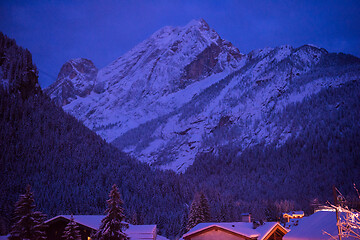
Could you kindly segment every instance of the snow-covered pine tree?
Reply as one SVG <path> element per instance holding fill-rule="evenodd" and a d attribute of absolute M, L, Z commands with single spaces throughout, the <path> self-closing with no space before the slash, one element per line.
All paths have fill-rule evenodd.
<path fill-rule="evenodd" d="M 41 240 L 46 239 L 46 236 L 44 228 L 44 222 L 46 215 L 40 212 L 34 212 L 35 205 L 34 200 L 33 194 L 31 191 L 31 186 L 27 185 L 25 194 L 21 195 L 19 201 L 15 205 L 15 220 L 10 232 L 9 240 L 20 240 L 24 239 L 35 240 Z"/>
<path fill-rule="evenodd" d="M 123 222 L 125 218 L 123 206 L 123 202 L 121 198 L 120 194 L 116 185 L 114 184 L 111 191 L 109 195 L 110 199 L 107 201 L 108 207 L 105 212 L 107 213 L 106 217 L 103 219 L 100 227 L 93 237 L 94 239 L 101 240 L 124 240 L 129 239 L 124 232 L 128 227 L 128 224 Z"/>
<path fill-rule="evenodd" d="M 196 193 L 195 196 L 190 208 L 187 225 L 186 227 L 187 231 L 188 231 L 199 223 L 206 222 L 210 221 L 210 210 L 207 198 L 206 197 L 203 193 L 200 194 Z"/>
<path fill-rule="evenodd" d="M 34 240 L 45 240 L 47 239 L 46 232 L 45 230 L 47 226 L 45 224 L 46 215 L 39 211 L 35 211 L 34 213 L 33 211 L 32 217 L 35 224 L 33 230 L 33 232 Z"/>
<path fill-rule="evenodd" d="M 66 240 L 81 240 L 81 237 L 80 232 L 78 226 L 74 220 L 73 216 L 72 214 L 69 222 L 65 228 L 63 238 Z"/>
<path fill-rule="evenodd" d="M 204 217 L 203 221 L 205 222 L 209 222 L 211 219 L 210 209 L 209 205 L 208 200 L 204 193 L 201 193 L 200 196 L 200 208 L 202 212 L 203 217 Z"/>

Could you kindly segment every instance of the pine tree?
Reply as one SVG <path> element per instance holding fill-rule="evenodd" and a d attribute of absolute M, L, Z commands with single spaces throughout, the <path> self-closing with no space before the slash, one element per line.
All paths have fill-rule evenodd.
<path fill-rule="evenodd" d="M 109 195 L 110 199 L 107 201 L 108 207 L 105 212 L 107 213 L 106 217 L 102 221 L 101 225 L 99 229 L 93 237 L 94 239 L 101 240 L 124 240 L 129 239 L 124 232 L 128 227 L 128 224 L 123 222 L 125 218 L 124 211 L 123 206 L 122 208 L 123 203 L 120 194 L 116 185 L 114 184 L 111 191 Z"/>
<path fill-rule="evenodd" d="M 138 223 L 138 219 L 136 211 L 132 214 L 131 220 L 130 218 L 130 223 L 133 225 L 137 225 Z"/>
<path fill-rule="evenodd" d="M 200 215 L 200 205 L 198 200 L 196 196 L 192 202 L 189 213 L 188 218 L 187 227 L 186 225 L 187 232 L 199 223 L 204 221 L 203 220 L 201 213 Z"/>
<path fill-rule="evenodd" d="M 199 223 L 206 222 L 210 221 L 210 210 L 207 198 L 205 196 L 202 192 L 201 194 L 195 194 L 195 196 L 190 208 L 187 225 L 186 228 L 188 231 L 194 227 Z"/>
<path fill-rule="evenodd" d="M 69 222 L 65 228 L 64 234 L 63 237 L 66 240 L 81 240 L 81 237 L 80 232 L 78 226 L 74 220 L 73 216 L 72 214 Z"/>
<path fill-rule="evenodd" d="M 34 200 L 33 194 L 31 191 L 31 187 L 29 184 L 26 188 L 26 191 L 24 195 L 21 195 L 19 201 L 15 205 L 15 222 L 11 230 L 9 240 L 20 240 L 24 239 L 35 240 L 39 240 L 46 239 L 44 228 L 44 221 L 46 216 L 40 212 L 34 212 L 35 205 Z"/>
<path fill-rule="evenodd" d="M 205 222 L 209 222 L 211 219 L 210 209 L 207 197 L 203 194 L 205 193 L 201 193 L 200 196 L 200 208 L 202 212 L 203 217 L 203 221 Z"/>

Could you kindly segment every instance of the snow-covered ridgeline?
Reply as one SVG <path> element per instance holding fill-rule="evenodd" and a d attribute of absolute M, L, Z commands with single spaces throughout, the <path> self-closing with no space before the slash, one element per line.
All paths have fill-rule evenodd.
<path fill-rule="evenodd" d="M 287 45 L 274 48 L 255 50 L 246 55 L 242 54 L 229 42 L 223 39 L 203 20 L 196 20 L 183 27 L 164 27 L 139 44 L 127 53 L 104 68 L 99 70 L 96 77 L 85 82 L 84 73 L 78 70 L 74 76 L 70 72 L 58 76 L 64 76 L 48 89 L 55 89 L 50 97 L 57 98 L 63 93 L 64 82 L 71 82 L 73 87 L 63 109 L 73 115 L 108 141 L 141 160 L 160 167 L 177 171 L 184 171 L 194 160 L 197 153 L 204 151 L 216 151 L 217 147 L 235 141 L 245 148 L 263 141 L 267 143 L 277 142 L 282 145 L 290 135 L 298 134 L 299 128 L 293 129 L 290 123 L 283 123 L 274 116 L 282 111 L 288 104 L 302 101 L 306 97 L 316 94 L 323 89 L 340 86 L 347 81 L 359 79 L 359 61 L 355 57 L 332 55 L 323 49 L 308 44 L 297 48 Z M 214 137 L 219 128 L 228 128 L 234 134 L 233 126 L 237 126 L 235 138 Z M 73 68 L 78 69 L 83 60 L 72 61 Z M 329 66 L 328 61 L 338 61 L 334 66 Z M 84 89 L 92 89 L 80 96 Z M 86 84 L 90 84 L 92 88 L 86 88 Z M 347 58 L 344 64 L 340 62 Z"/>

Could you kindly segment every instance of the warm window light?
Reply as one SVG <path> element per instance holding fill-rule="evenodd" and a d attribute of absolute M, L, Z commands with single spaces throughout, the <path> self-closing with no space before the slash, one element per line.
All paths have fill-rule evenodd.
<path fill-rule="evenodd" d="M 86 239 L 91 240 L 91 238 L 89 237 Z"/>

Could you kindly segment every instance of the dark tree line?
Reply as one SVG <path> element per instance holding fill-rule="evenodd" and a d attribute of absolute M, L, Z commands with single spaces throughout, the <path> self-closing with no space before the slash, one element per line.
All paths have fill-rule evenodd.
<path fill-rule="evenodd" d="M 53 105 L 47 97 L 42 95 L 31 96 L 25 101 L 12 95 L 2 96 L 0 102 L 1 116 L 0 120 L 1 142 L 3 147 L 0 156 L 0 164 L 2 168 L 0 175 L 2 181 L 0 192 L 7 193 L 0 196 L 0 213 L 6 229 L 10 224 L 14 204 L 19 194 L 27 183 L 31 184 L 38 195 L 38 207 L 50 217 L 60 214 L 99 214 L 103 212 L 107 186 L 114 182 L 118 185 L 126 203 L 126 216 L 137 216 L 137 223 L 159 223 L 165 234 L 176 235 L 184 209 L 184 203 L 190 201 L 193 192 L 191 184 L 184 178 L 169 171 L 165 172 L 157 170 L 153 170 L 148 166 L 133 159 L 111 146 L 72 117 Z M 175 209 L 169 213 L 167 209 Z"/>
<path fill-rule="evenodd" d="M 324 90 L 314 96 L 306 98 L 304 102 L 288 105 L 278 117 L 283 120 L 284 125 L 291 123 L 294 132 L 301 129 L 298 133 L 293 135 L 282 145 L 261 143 L 251 148 L 243 150 L 236 147 L 236 142 L 227 146 L 220 147 L 217 153 L 206 153 L 198 156 L 193 165 L 188 168 L 186 175 L 196 186 L 205 186 L 207 196 L 211 199 L 216 198 L 218 192 L 228 193 L 228 202 L 240 202 L 242 206 L 246 206 L 245 202 L 252 202 L 249 211 L 264 217 L 274 218 L 273 210 L 276 209 L 276 201 L 285 200 L 292 201 L 294 208 L 311 212 L 310 202 L 316 199 L 321 202 L 332 199 L 331 186 L 335 185 L 342 189 L 342 192 L 352 193 L 352 183 L 360 183 L 360 121 L 360 81 L 351 81 L 338 88 Z M 232 138 L 229 129 L 217 129 L 219 135 Z M 226 216 L 225 220 L 230 221 L 232 217 Z M 218 209 L 215 203 L 212 209 Z M 227 133 L 222 135 L 221 130 Z M 210 182 L 212 187 L 208 187 Z"/>
<path fill-rule="evenodd" d="M 33 211 L 36 206 L 30 184 L 27 185 L 25 194 L 20 195 L 20 199 L 15 204 L 14 222 L 9 235 L 9 240 L 21 240 L 25 239 L 30 240 L 46 240 L 47 238 L 45 229 L 48 227 L 45 223 L 45 215 L 38 211 Z M 110 197 L 107 201 L 108 206 L 105 212 L 107 215 L 102 219 L 100 227 L 91 237 L 92 239 L 101 240 L 125 240 L 129 239 L 124 231 L 128 228 L 128 224 L 124 222 L 125 218 L 123 204 L 120 194 L 116 185 L 114 184 L 110 192 L 109 197 Z M 77 224 L 74 220 L 72 213 L 70 219 L 63 232 L 63 240 L 81 240 L 81 236 L 79 228 Z"/>

